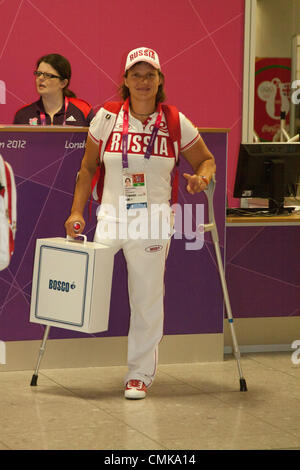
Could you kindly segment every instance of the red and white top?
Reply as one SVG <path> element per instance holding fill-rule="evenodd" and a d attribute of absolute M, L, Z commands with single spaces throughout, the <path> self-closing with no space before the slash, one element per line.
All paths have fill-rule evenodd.
<path fill-rule="evenodd" d="M 174 147 L 168 131 L 164 114 L 157 134 L 151 156 L 149 160 L 144 158 L 157 116 L 157 112 L 153 113 L 144 124 L 129 113 L 128 146 L 128 172 L 133 173 L 145 173 L 147 181 L 148 208 L 153 204 L 168 204 L 171 197 L 171 173 L 175 164 Z M 106 204 L 115 207 L 117 221 L 119 218 L 118 211 L 120 198 L 123 194 L 122 167 L 122 148 L 123 110 L 122 108 L 117 117 L 111 134 L 107 142 L 103 156 L 105 168 L 105 180 L 101 204 L 98 218 L 106 216 Z M 180 151 L 184 151 L 190 148 L 201 137 L 194 125 L 180 112 L 179 117 L 181 129 L 181 140 Z M 103 122 L 103 112 L 101 116 L 100 110 L 90 124 L 89 135 L 94 142 L 99 144 L 101 137 L 101 122 Z"/>

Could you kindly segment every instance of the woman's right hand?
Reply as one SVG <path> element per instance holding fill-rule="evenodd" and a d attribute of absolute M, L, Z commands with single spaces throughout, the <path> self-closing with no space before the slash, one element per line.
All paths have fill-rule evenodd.
<path fill-rule="evenodd" d="M 85 221 L 80 212 L 72 212 L 68 219 L 66 220 L 65 224 L 66 234 L 73 238 L 74 238 L 83 232 L 85 225 Z M 76 224 L 80 225 L 78 229 L 77 230 Z"/>

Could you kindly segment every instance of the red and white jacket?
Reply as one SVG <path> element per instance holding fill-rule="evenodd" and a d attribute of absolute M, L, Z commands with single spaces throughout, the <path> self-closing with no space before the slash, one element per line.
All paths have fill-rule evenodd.
<path fill-rule="evenodd" d="M 137 173 L 141 172 L 146 174 L 148 198 L 149 205 L 168 203 L 171 198 L 172 180 L 171 176 L 178 160 L 180 151 L 188 149 L 200 138 L 198 131 L 188 119 L 173 106 L 162 105 L 163 116 L 150 159 L 146 163 L 144 156 L 158 112 L 153 113 L 144 124 L 129 114 L 128 147 L 128 172 Z M 105 105 L 100 109 L 91 123 L 89 130 L 89 135 L 92 140 L 99 145 L 99 152 L 100 166 L 93 182 L 93 198 L 104 204 L 110 204 L 117 207 L 119 196 L 123 195 L 122 176 L 122 151 L 121 147 L 123 123 L 123 108 L 122 103 L 114 102 Z M 100 208 L 100 217 L 103 215 Z"/>

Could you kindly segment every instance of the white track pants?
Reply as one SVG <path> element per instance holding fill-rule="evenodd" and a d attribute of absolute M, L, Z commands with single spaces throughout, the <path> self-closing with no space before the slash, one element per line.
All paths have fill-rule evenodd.
<path fill-rule="evenodd" d="M 123 240 L 103 238 L 103 234 L 101 224 L 105 224 L 104 220 L 99 220 L 95 234 L 94 241 L 115 247 L 115 254 L 122 248 L 127 263 L 128 279 L 128 289 L 131 313 L 128 337 L 128 371 L 124 383 L 131 379 L 142 380 L 146 386 L 150 386 L 155 376 L 158 358 L 158 345 L 163 335 L 164 313 L 164 282 L 165 264 L 171 239 L 136 239 L 127 239 Z"/>

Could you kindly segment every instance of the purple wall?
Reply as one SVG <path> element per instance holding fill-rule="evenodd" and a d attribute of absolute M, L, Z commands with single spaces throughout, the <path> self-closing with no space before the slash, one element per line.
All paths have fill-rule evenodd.
<path fill-rule="evenodd" d="M 237 318 L 273 317 L 282 316 L 300 316 L 300 265 L 299 260 L 300 226 L 286 226 L 258 227 L 227 227 L 226 232 L 226 275 L 233 316 Z"/>

